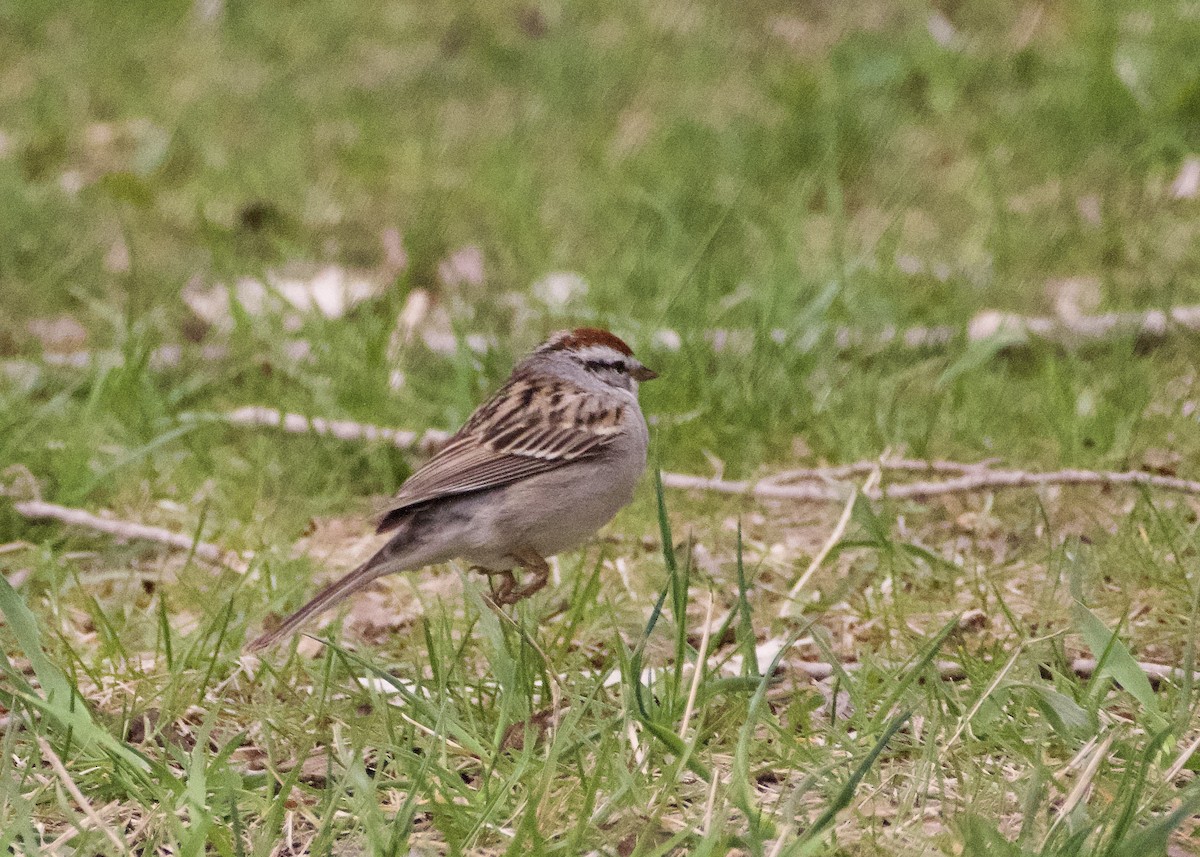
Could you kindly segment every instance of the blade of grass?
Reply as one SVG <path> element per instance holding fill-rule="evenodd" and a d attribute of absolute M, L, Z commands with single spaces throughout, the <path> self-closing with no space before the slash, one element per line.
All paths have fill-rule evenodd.
<path fill-rule="evenodd" d="M 940 651 L 947 638 L 958 627 L 959 615 L 954 615 L 925 647 L 917 661 L 903 676 L 895 685 L 893 689 L 879 706 L 878 711 L 872 722 L 877 723 L 880 717 L 885 717 L 891 712 L 892 708 L 908 689 L 925 671 Z"/>
<path fill-rule="evenodd" d="M 489 754 L 481 743 L 455 719 L 450 717 L 448 710 L 444 707 L 439 710 L 430 703 L 414 693 L 390 673 L 358 655 L 328 640 L 321 640 L 325 645 L 330 647 L 345 660 L 362 668 L 393 689 L 404 700 L 405 704 L 434 725 L 424 724 L 431 734 L 441 734 L 443 729 L 465 750 L 481 758 L 486 758 Z"/>
<path fill-rule="evenodd" d="M 1081 602 L 1077 601 L 1071 609 L 1075 624 L 1088 647 L 1097 659 L 1096 675 L 1110 677 L 1138 701 L 1151 719 L 1156 731 L 1166 727 L 1166 719 L 1147 676 L 1118 635 L 1120 631 L 1110 631 L 1096 615 Z"/>
<path fill-rule="evenodd" d="M 906 711 L 895 718 L 877 740 L 869 753 L 859 764 L 835 797 L 813 824 L 804 833 L 800 841 L 806 846 L 798 849 L 797 854 L 809 854 L 814 852 L 813 846 L 819 846 L 818 838 L 842 810 L 849 806 L 858 787 L 897 732 L 906 724 L 912 715 L 912 711 Z"/>
<path fill-rule="evenodd" d="M 762 841 L 770 835 L 762 827 L 762 811 L 753 805 L 749 755 L 760 714 L 765 704 L 767 690 L 780 663 L 799 637 L 813 624 L 810 622 L 791 631 L 759 680 L 758 686 L 748 705 L 745 723 L 741 726 L 733 754 L 731 800 L 744 814 L 748 824 L 751 850 L 757 856 L 762 854 Z"/>
<path fill-rule="evenodd" d="M 642 658 L 645 645 L 658 622 L 670 590 L 670 582 L 661 591 L 650 617 L 643 637 L 630 659 L 630 679 L 633 683 L 635 705 L 634 716 L 650 734 L 666 746 L 668 750 L 678 758 L 686 760 L 687 767 L 707 782 L 713 774 L 688 751 L 686 744 L 672 731 L 655 720 L 646 704 L 642 679 Z"/>
<path fill-rule="evenodd" d="M 761 675 L 757 658 L 757 636 L 753 626 L 752 613 L 747 594 L 748 586 L 744 569 L 743 538 L 741 519 L 739 518 L 737 524 L 736 563 L 738 590 L 738 599 L 737 608 L 740 619 L 738 641 L 743 657 L 743 671 L 746 676 L 756 677 Z"/>
<path fill-rule="evenodd" d="M 148 776 L 154 769 L 149 760 L 136 750 L 113 736 L 94 722 L 84 699 L 58 668 L 50 660 L 42 648 L 36 619 L 20 597 L 4 578 L 0 576 L 0 609 L 38 679 L 44 695 L 36 695 L 31 691 L 17 694 L 26 701 L 52 717 L 71 735 L 86 747 L 95 745 L 115 760 L 129 767 L 145 784 L 149 784 Z M 5 657 L 4 666 L 10 674 L 14 672 Z"/>

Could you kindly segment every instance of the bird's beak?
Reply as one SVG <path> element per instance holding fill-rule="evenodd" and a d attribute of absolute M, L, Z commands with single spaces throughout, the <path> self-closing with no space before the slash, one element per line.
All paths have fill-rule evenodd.
<path fill-rule="evenodd" d="M 652 380 L 658 377 L 658 373 L 647 367 L 640 365 L 630 372 L 631 376 L 638 381 L 641 382 Z"/>

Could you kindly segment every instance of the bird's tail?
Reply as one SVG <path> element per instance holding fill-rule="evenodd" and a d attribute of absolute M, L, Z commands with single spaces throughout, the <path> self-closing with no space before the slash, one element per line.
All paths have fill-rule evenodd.
<path fill-rule="evenodd" d="M 350 572 L 328 584 L 303 606 L 285 618 L 278 627 L 259 636 L 245 646 L 247 652 L 259 652 L 273 645 L 293 633 L 308 620 L 353 593 L 363 588 L 379 577 L 395 571 L 416 567 L 425 563 L 406 564 L 402 561 L 405 557 L 397 555 L 397 542 L 403 539 L 393 539 L 368 560 Z"/>

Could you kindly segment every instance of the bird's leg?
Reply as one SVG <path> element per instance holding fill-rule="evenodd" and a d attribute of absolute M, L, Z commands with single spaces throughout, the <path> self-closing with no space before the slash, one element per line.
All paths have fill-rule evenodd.
<path fill-rule="evenodd" d="M 518 591 L 517 583 L 516 579 L 511 570 L 498 573 L 500 580 L 499 585 L 493 588 L 492 598 L 496 603 L 501 605 L 511 603 L 519 599 L 514 598 L 514 592 Z"/>
<path fill-rule="evenodd" d="M 517 588 L 517 583 L 511 569 L 496 570 L 478 566 L 471 566 L 470 570 L 487 576 L 491 587 L 491 596 L 494 603 L 498 605 L 513 603 L 512 594 Z M 500 578 L 499 585 L 495 581 L 496 577 Z"/>
<path fill-rule="evenodd" d="M 515 603 L 531 596 L 543 588 L 549 580 L 550 568 L 546 560 L 535 551 L 526 549 L 512 554 L 524 569 L 532 573 L 532 578 L 524 585 L 518 588 L 510 594 L 510 600 L 506 603 Z"/>

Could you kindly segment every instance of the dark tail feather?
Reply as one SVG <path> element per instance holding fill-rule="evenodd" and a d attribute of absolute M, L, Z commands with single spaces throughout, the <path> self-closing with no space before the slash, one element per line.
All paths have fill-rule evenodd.
<path fill-rule="evenodd" d="M 386 512 L 380 519 L 377 524 L 376 533 L 381 534 L 389 530 L 396 528 L 403 522 L 405 518 L 410 517 L 412 513 L 412 509 L 406 506 L 396 509 L 392 509 Z"/>
<path fill-rule="evenodd" d="M 319 593 L 303 606 L 286 618 L 279 627 L 258 637 L 246 646 L 247 652 L 257 652 L 272 646 L 283 638 L 292 634 L 306 621 L 356 591 L 364 587 L 385 572 L 380 569 L 392 555 L 388 545 L 360 566 L 324 587 Z"/>

